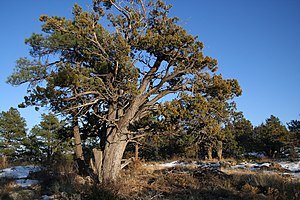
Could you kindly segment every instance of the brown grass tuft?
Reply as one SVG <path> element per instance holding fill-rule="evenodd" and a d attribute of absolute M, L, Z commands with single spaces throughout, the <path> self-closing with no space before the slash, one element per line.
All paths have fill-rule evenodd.
<path fill-rule="evenodd" d="M 0 178 L 0 199 L 4 199 L 8 198 L 10 192 L 11 192 L 15 189 L 16 185 L 14 179 L 10 178 Z"/>

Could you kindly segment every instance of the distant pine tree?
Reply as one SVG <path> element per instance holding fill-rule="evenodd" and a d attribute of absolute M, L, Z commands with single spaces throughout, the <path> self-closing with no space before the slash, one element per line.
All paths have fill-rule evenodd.
<path fill-rule="evenodd" d="M 256 139 L 256 143 L 260 145 L 258 147 L 261 151 L 265 152 L 268 156 L 273 158 L 278 156 L 285 148 L 288 148 L 289 140 L 289 133 L 285 126 L 280 122 L 279 118 L 272 115 L 271 114 L 270 118 L 266 119 L 265 123 L 262 124 L 254 129 L 254 131 Z"/>
<path fill-rule="evenodd" d="M 288 125 L 288 128 L 289 130 L 292 135 L 293 139 L 293 145 L 298 146 L 300 146 L 300 121 L 298 120 L 294 120 L 290 121 L 287 125 Z"/>
<path fill-rule="evenodd" d="M 0 153 L 3 159 L 3 165 L 6 166 L 10 160 L 11 161 L 12 161 L 23 152 L 24 149 L 22 145 L 23 141 L 26 136 L 26 122 L 24 118 L 20 115 L 19 111 L 15 108 L 11 108 L 6 112 L 1 112 L 0 115 Z"/>
<path fill-rule="evenodd" d="M 61 131 L 64 127 L 65 123 L 61 121 L 53 114 L 42 114 L 42 121 L 37 125 L 32 128 L 30 137 L 31 139 L 31 152 L 35 152 L 35 154 L 39 161 L 41 161 L 46 164 L 52 164 L 55 160 L 55 158 L 62 154 L 65 151 L 70 150 L 70 142 L 63 139 L 63 135 L 60 135 Z"/>

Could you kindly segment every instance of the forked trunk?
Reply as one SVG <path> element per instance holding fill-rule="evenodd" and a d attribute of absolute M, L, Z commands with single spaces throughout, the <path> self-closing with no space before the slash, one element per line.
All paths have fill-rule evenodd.
<path fill-rule="evenodd" d="M 129 132 L 128 129 L 130 123 L 138 111 L 140 105 L 146 98 L 136 98 L 133 102 L 129 109 L 124 114 L 123 108 L 118 109 L 118 104 L 114 103 L 109 106 L 108 113 L 108 121 L 114 121 L 117 119 L 118 123 L 116 127 L 109 127 L 106 131 L 105 146 L 103 150 L 102 170 L 101 177 L 101 181 L 104 183 L 113 183 L 117 181 L 119 177 L 122 166 L 121 164 L 123 155 L 128 142 L 130 136 L 126 134 Z M 122 91 L 119 92 L 122 94 Z"/>

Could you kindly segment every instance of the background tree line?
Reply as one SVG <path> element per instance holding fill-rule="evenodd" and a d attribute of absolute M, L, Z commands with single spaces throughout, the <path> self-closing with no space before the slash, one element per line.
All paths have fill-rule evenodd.
<path fill-rule="evenodd" d="M 263 156 L 270 158 L 287 158 L 286 154 L 290 153 L 289 158 L 293 159 L 297 156 L 295 147 L 299 147 L 300 143 L 299 136 L 299 126 L 300 124 L 298 120 L 293 120 L 285 125 L 276 117 L 272 115 L 261 124 L 254 127 L 249 120 L 244 117 L 242 113 L 235 113 L 232 119 L 225 124 L 221 128 L 213 129 L 217 132 L 212 132 L 208 135 L 202 133 L 204 129 L 198 128 L 198 134 L 193 134 L 185 129 L 185 127 L 173 134 L 167 134 L 157 135 L 153 137 L 147 137 L 142 140 L 140 153 L 142 157 L 148 160 L 161 160 L 175 158 L 211 159 L 213 158 L 222 159 L 223 156 L 229 158 L 239 158 Z M 200 126 L 199 120 L 197 125 Z"/>
<path fill-rule="evenodd" d="M 285 157 L 285 152 L 288 150 L 292 159 L 294 148 L 300 146 L 300 121 L 296 120 L 291 120 L 287 125 L 288 128 L 282 124 L 278 118 L 272 115 L 268 118 L 262 124 L 255 127 L 240 113 L 235 112 L 231 119 L 224 126 L 215 128 L 220 132 L 211 132 L 204 134 L 201 120 L 191 122 L 191 127 L 185 123 L 168 124 L 162 119 L 161 115 L 153 116 L 144 121 L 148 126 L 152 126 L 151 131 L 157 132 L 154 136 L 146 131 L 145 136 L 136 143 L 131 143 L 125 152 L 126 157 L 134 156 L 136 149 L 136 144 L 139 145 L 138 151 L 140 159 L 155 161 L 175 158 L 210 159 L 214 157 L 221 159 L 223 157 L 230 157 L 241 158 L 253 155 L 253 153 L 260 153 L 270 158 L 280 158 Z M 43 114 L 41 122 L 33 127 L 29 132 L 26 128 L 26 121 L 15 108 L 11 108 L 7 111 L 0 112 L 0 139 L 2 163 L 3 167 L 9 163 L 30 162 L 50 166 L 62 161 L 71 160 L 75 157 L 73 149 L 75 144 L 70 127 L 70 122 L 60 120 L 53 114 Z M 85 136 L 87 130 L 92 128 L 85 124 L 80 127 L 80 131 L 83 139 L 83 148 L 87 158 L 86 163 L 92 156 L 92 149 L 98 146 L 97 138 L 92 139 Z M 174 112 L 173 107 L 167 103 L 164 107 L 164 113 L 169 112 Z M 218 154 L 221 147 L 222 149 L 222 155 Z M 196 123 L 199 125 L 195 128 Z"/>

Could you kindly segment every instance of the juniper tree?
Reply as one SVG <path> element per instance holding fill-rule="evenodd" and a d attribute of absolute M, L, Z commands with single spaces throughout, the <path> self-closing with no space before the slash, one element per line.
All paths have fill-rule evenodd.
<path fill-rule="evenodd" d="M 173 126 L 173 132 L 183 133 L 181 139 L 186 149 L 194 149 L 195 153 L 201 149 L 206 149 L 208 154 L 208 158 L 212 160 L 212 154 L 213 148 L 217 149 L 219 159 L 222 159 L 222 145 L 227 136 L 221 130 L 221 126 L 225 124 L 235 113 L 235 104 L 233 100 L 234 97 L 241 95 L 241 90 L 237 80 L 231 79 L 223 79 L 221 75 L 206 73 L 202 73 L 196 75 L 191 81 L 191 88 L 180 94 L 180 98 L 172 101 L 171 103 L 167 102 L 161 108 L 162 117 L 166 119 L 165 124 Z"/>
<path fill-rule="evenodd" d="M 211 57 L 205 56 L 202 51 L 204 46 L 196 37 L 188 34 L 186 30 L 178 24 L 179 18 L 169 16 L 169 11 L 171 7 L 160 0 L 151 1 L 135 0 L 118 1 L 106 0 L 93 0 L 93 11 L 85 13 L 79 5 L 74 6 L 72 19 L 66 19 L 62 17 L 41 16 L 40 19 L 44 24 L 42 28 L 43 34 L 33 34 L 26 42 L 31 48 L 32 59 L 20 59 L 13 74 L 9 77 L 9 82 L 14 85 L 29 83 L 30 87 L 24 104 L 37 106 L 48 105 L 54 112 L 75 116 L 79 118 L 88 115 L 95 115 L 98 119 L 97 125 L 103 154 L 101 174 L 101 181 L 116 181 L 121 169 L 121 162 L 124 151 L 128 143 L 142 136 L 143 132 L 130 128 L 157 109 L 159 101 L 167 95 L 186 90 L 191 90 L 191 77 L 216 71 L 217 67 L 217 61 Z M 112 26 L 108 28 L 104 25 L 107 21 Z"/>

